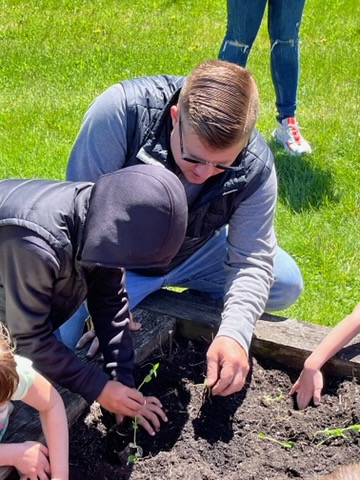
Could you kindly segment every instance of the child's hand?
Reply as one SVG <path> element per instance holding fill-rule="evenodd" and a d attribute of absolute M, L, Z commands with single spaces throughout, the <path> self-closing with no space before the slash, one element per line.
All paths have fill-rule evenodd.
<path fill-rule="evenodd" d="M 48 480 L 50 473 L 50 464 L 48 458 L 48 451 L 47 447 L 40 443 L 31 441 L 27 441 L 22 443 L 16 444 L 17 453 L 16 454 L 16 460 L 14 463 L 15 468 L 17 469 L 21 480 Z"/>
<path fill-rule="evenodd" d="M 290 391 L 290 395 L 297 393 L 296 399 L 297 403 L 299 409 L 303 409 L 307 407 L 312 398 L 314 405 L 319 405 L 321 401 L 321 393 L 323 386 L 323 377 L 321 371 L 318 369 L 310 369 L 304 368 L 301 373 L 299 377 L 295 383 L 292 387 Z"/>

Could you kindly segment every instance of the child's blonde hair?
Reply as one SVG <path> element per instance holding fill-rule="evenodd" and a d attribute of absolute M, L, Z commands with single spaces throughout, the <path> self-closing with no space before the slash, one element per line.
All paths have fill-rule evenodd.
<path fill-rule="evenodd" d="M 14 356 L 14 345 L 11 339 L 10 334 L 5 325 L 0 322 L 0 404 L 9 401 L 16 390 L 19 382 L 19 377 L 16 368 L 16 362 Z"/>

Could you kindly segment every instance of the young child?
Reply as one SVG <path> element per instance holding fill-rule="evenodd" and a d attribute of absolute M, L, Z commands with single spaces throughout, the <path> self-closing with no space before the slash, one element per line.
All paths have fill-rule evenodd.
<path fill-rule="evenodd" d="M 314 405 L 319 405 L 321 400 L 321 393 L 323 386 L 323 377 L 321 371 L 322 366 L 337 352 L 351 340 L 354 336 L 360 332 L 360 302 L 354 309 L 351 314 L 347 316 L 338 324 L 331 331 L 317 347 L 310 356 L 306 359 L 302 372 L 290 391 L 290 395 L 296 393 L 297 402 L 299 409 L 303 409 L 307 407 L 312 398 Z"/>
<path fill-rule="evenodd" d="M 0 441 L 3 436 L 8 425 L 9 419 L 13 406 L 10 400 L 21 400 L 39 411 L 42 426 L 47 443 L 47 447 L 40 443 L 32 441 L 26 441 L 22 443 L 0 443 L 0 466 L 13 466 L 18 470 L 21 479 L 50 478 L 54 480 L 68 480 L 68 430 L 66 413 L 61 397 L 54 387 L 42 376 L 33 369 L 30 360 L 14 354 L 14 349 L 8 332 L 2 323 L 0 323 Z"/>
<path fill-rule="evenodd" d="M 359 480 L 360 476 L 360 466 L 359 462 L 354 464 L 350 464 L 345 466 L 341 466 L 331 473 L 327 475 L 320 477 L 319 480 Z"/>

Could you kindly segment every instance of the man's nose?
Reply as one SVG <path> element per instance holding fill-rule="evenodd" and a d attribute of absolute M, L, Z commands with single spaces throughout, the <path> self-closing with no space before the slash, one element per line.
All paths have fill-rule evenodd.
<path fill-rule="evenodd" d="M 198 164 L 196 167 L 196 174 L 205 180 L 213 175 L 214 175 L 215 167 L 209 164 Z"/>

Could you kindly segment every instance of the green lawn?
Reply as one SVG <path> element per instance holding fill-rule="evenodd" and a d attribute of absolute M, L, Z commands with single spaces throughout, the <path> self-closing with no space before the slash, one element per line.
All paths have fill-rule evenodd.
<path fill-rule="evenodd" d="M 118 80 L 135 76 L 160 73 L 187 74 L 199 61 L 216 57 L 225 31 L 226 15 L 226 2 L 222 0 L 180 0 L 128 1 L 48 0 L 8 1 L 0 0 L 0 176 L 5 177 L 18 176 L 64 178 L 67 158 L 85 110 L 96 95 Z M 270 140 L 275 124 L 274 94 L 269 69 L 269 44 L 265 21 L 251 53 L 248 65 L 258 82 L 262 105 L 258 126 L 273 148 L 279 176 L 279 197 L 276 222 L 279 243 L 296 258 L 304 276 L 305 290 L 298 302 L 283 314 L 318 323 L 333 324 L 349 312 L 360 297 L 360 229 L 359 86 L 360 8 L 358 0 L 336 0 L 325 3 L 319 0 L 312 0 L 306 4 L 301 32 L 301 74 L 297 115 L 304 135 L 312 145 L 314 152 L 310 157 L 298 159 L 288 156 Z"/>

